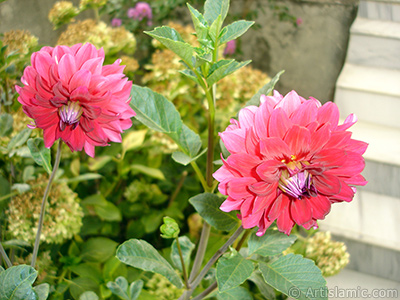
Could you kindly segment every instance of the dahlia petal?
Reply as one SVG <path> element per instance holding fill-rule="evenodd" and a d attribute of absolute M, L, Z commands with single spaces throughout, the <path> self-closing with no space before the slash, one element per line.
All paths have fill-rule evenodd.
<path fill-rule="evenodd" d="M 309 203 L 306 199 L 295 199 L 291 201 L 290 209 L 290 213 L 292 218 L 297 224 L 302 225 L 307 223 L 311 221 L 312 219 L 312 212 L 311 207 Z"/>
<path fill-rule="evenodd" d="M 239 199 L 246 198 L 252 196 L 252 193 L 249 191 L 248 186 L 256 182 L 256 179 L 255 179 L 251 177 L 241 177 L 239 178 L 234 178 L 230 180 L 227 184 L 227 194 L 231 197 L 235 199 Z"/>
<path fill-rule="evenodd" d="M 317 119 L 320 124 L 328 123 L 328 121 L 331 125 L 333 130 L 335 130 L 338 124 L 339 118 L 339 110 L 336 104 L 332 102 L 328 102 L 319 108 L 318 112 Z"/>
<path fill-rule="evenodd" d="M 319 176 L 314 176 L 313 179 L 313 183 L 315 186 L 318 192 L 319 193 L 330 196 L 333 195 L 340 193 L 342 185 L 340 181 L 336 176 L 328 174 L 326 171 L 323 175 Z"/>
<path fill-rule="evenodd" d="M 272 194 L 264 196 L 257 196 L 254 201 L 253 208 L 253 213 L 258 213 L 261 211 L 269 211 L 269 210 L 276 199 L 276 186 Z"/>
<path fill-rule="evenodd" d="M 102 112 L 102 108 L 97 106 L 85 105 L 86 104 L 82 105 L 83 109 L 83 115 L 88 118 L 92 120 L 97 119 L 100 115 Z"/>
<path fill-rule="evenodd" d="M 229 212 L 235 210 L 239 210 L 241 206 L 244 201 L 244 199 L 242 199 L 236 200 L 230 197 L 229 197 L 221 204 L 220 209 L 225 212 Z"/>
<path fill-rule="evenodd" d="M 290 216 L 289 207 L 286 207 L 282 212 L 277 219 L 277 226 L 279 231 L 284 233 L 288 235 L 290 235 L 290 233 L 295 223 Z"/>
<path fill-rule="evenodd" d="M 345 146 L 347 146 L 351 138 L 351 132 L 343 131 L 335 131 L 334 133 L 333 131 L 328 142 L 325 146 L 327 148 L 336 148 L 343 149 L 344 151 Z"/>
<path fill-rule="evenodd" d="M 346 130 L 356 123 L 357 122 L 357 118 L 355 114 L 350 114 L 345 120 L 343 124 L 338 126 L 337 126 L 336 130 L 342 131 Z"/>
<path fill-rule="evenodd" d="M 78 70 L 71 78 L 69 85 L 69 92 L 71 92 L 71 93 L 76 89 L 80 87 L 84 87 L 87 91 L 87 86 L 89 86 L 91 78 L 91 74 L 89 70 Z"/>
<path fill-rule="evenodd" d="M 227 161 L 228 166 L 229 165 L 236 170 L 242 175 L 240 176 L 246 177 L 251 176 L 254 171 L 254 169 L 257 165 L 261 163 L 261 161 L 257 158 L 253 156 L 246 153 L 242 153 L 240 154 L 233 154 L 228 157 L 226 161 Z"/>
<path fill-rule="evenodd" d="M 276 199 L 276 200 L 272 205 L 268 213 L 268 219 L 272 221 L 273 220 L 274 220 L 287 208 L 288 208 L 290 202 L 289 198 L 285 195 L 284 194 L 280 194 Z"/>
<path fill-rule="evenodd" d="M 81 127 L 78 126 L 73 130 L 71 135 L 69 139 L 64 141 L 69 143 L 74 150 L 75 151 L 80 151 L 82 150 L 84 145 L 86 142 L 85 136 L 83 131 L 82 131 Z"/>
<path fill-rule="evenodd" d="M 122 142 L 122 138 L 120 133 L 112 130 L 106 129 L 108 128 L 103 128 L 104 133 L 105 133 L 110 141 L 115 142 L 121 143 Z"/>
<path fill-rule="evenodd" d="M 63 56 L 62 57 L 58 65 L 59 73 L 60 78 L 64 86 L 68 86 L 71 78 L 75 73 L 77 70 L 75 59 L 72 55 L 68 54 L 67 54 Z"/>
<path fill-rule="evenodd" d="M 90 103 L 91 101 L 91 97 L 89 93 L 88 88 L 85 86 L 80 86 L 76 88 L 75 88 L 70 95 L 69 99 L 72 101 L 78 101 L 83 104 L 82 105 L 82 106 L 87 104 L 85 103 Z M 96 103 L 97 105 L 99 104 L 97 103 Z"/>
<path fill-rule="evenodd" d="M 295 155 L 297 160 L 299 160 L 304 157 L 309 153 L 310 149 L 311 139 L 311 135 L 308 129 L 307 128 L 296 125 L 293 126 L 293 127 L 289 129 L 284 139 L 284 140 L 291 150 L 291 152 Z"/>
<path fill-rule="evenodd" d="M 84 63 L 81 67 L 81 70 L 87 70 L 92 74 L 96 75 L 100 75 L 102 71 L 102 66 L 104 59 L 103 57 L 96 57 L 98 58 L 93 58 L 86 61 Z"/>
<path fill-rule="evenodd" d="M 361 155 L 364 154 L 368 146 L 368 143 L 362 141 L 351 139 L 348 143 L 344 148 L 345 150 L 350 152 L 354 152 Z"/>
<path fill-rule="evenodd" d="M 310 230 L 312 228 L 316 228 L 314 229 L 318 228 L 318 226 L 316 222 L 316 220 L 312 219 L 310 221 L 306 223 L 301 225 L 303 227 L 307 230 Z"/>
<path fill-rule="evenodd" d="M 228 151 L 232 154 L 239 153 L 244 153 L 246 152 L 245 145 L 245 140 L 243 136 L 237 131 L 227 131 L 220 133 L 220 137 Z"/>
<path fill-rule="evenodd" d="M 264 211 L 264 214 L 260 219 L 258 226 L 259 228 L 257 232 L 256 233 L 257 236 L 261 236 L 265 234 L 266 231 L 270 226 L 273 222 L 274 221 L 269 221 Z"/>
<path fill-rule="evenodd" d="M 343 166 L 343 165 L 347 160 L 347 152 L 341 149 L 335 149 L 329 148 L 331 149 L 323 149 L 313 156 L 310 162 L 313 164 L 315 163 L 324 166 L 332 168 L 338 168 Z"/>
<path fill-rule="evenodd" d="M 224 180 L 235 177 L 237 177 L 240 175 L 235 176 L 233 172 L 225 165 L 224 165 L 220 168 L 215 172 L 214 172 L 213 176 L 217 181 L 221 182 Z"/>
<path fill-rule="evenodd" d="M 316 104 L 315 102 L 310 100 L 305 102 L 301 104 L 291 116 L 290 119 L 294 125 L 295 124 L 296 124 L 304 127 L 316 119 L 318 109 Z"/>
<path fill-rule="evenodd" d="M 338 193 L 328 198 L 338 201 L 342 201 L 351 202 L 354 196 L 355 192 L 352 187 L 350 187 L 346 184 L 343 181 L 341 184 L 341 188 L 340 193 Z"/>
<path fill-rule="evenodd" d="M 91 44 L 90 43 L 86 43 L 81 47 L 79 49 L 76 53 L 75 56 L 76 61 L 76 65 L 78 69 L 81 69 L 83 64 L 90 59 L 99 57 L 98 56 L 98 53 L 96 48 Z"/>
<path fill-rule="evenodd" d="M 246 130 L 245 140 L 245 144 L 246 152 L 251 155 L 259 157 L 260 156 L 259 147 L 259 140 L 256 135 L 253 129 L 254 128 L 250 128 Z"/>
<path fill-rule="evenodd" d="M 292 125 L 292 123 L 285 112 L 282 109 L 278 108 L 272 112 L 269 121 L 269 136 L 272 137 L 277 137 L 283 139 L 286 133 Z"/>
<path fill-rule="evenodd" d="M 341 168 L 336 168 L 329 170 L 329 174 L 340 176 L 351 177 L 360 173 L 361 173 L 365 166 L 365 162 L 363 157 L 359 154 L 358 153 L 346 152 L 345 158 L 346 158 L 345 162 L 339 167 Z"/>
<path fill-rule="evenodd" d="M 54 125 L 50 127 L 43 130 L 43 136 L 44 144 L 46 148 L 49 148 L 54 144 L 55 140 L 55 132 L 58 125 L 59 124 L 54 124 Z"/>
<path fill-rule="evenodd" d="M 110 65 L 103 66 L 101 74 L 103 76 L 107 76 L 111 74 L 120 73 L 122 73 L 125 67 L 126 66 L 121 65 L 114 64 Z"/>
<path fill-rule="evenodd" d="M 239 123 L 241 128 L 246 128 L 246 129 L 254 126 L 254 114 L 257 109 L 257 107 L 255 106 L 247 106 L 239 111 L 238 120 L 239 118 Z"/>
<path fill-rule="evenodd" d="M 326 144 L 329 140 L 331 135 L 330 124 L 331 123 L 326 123 L 317 130 L 311 134 L 310 152 L 310 156 L 316 153 L 322 149 Z"/>
<path fill-rule="evenodd" d="M 82 117 L 79 122 L 80 125 L 85 133 L 86 133 L 90 132 L 94 130 L 94 128 L 92 124 L 92 121 L 87 118 L 83 117 Z"/>
<path fill-rule="evenodd" d="M 95 147 L 86 141 L 84 147 L 85 152 L 91 157 L 94 157 L 95 155 Z"/>
<path fill-rule="evenodd" d="M 312 211 L 312 217 L 315 219 L 320 219 L 320 220 L 324 219 L 326 215 L 330 212 L 331 207 L 331 203 L 328 198 L 328 197 L 321 195 L 317 195 L 319 196 L 307 198 L 309 199 L 305 200 L 308 201 L 311 207 Z"/>
<path fill-rule="evenodd" d="M 275 109 L 280 108 L 281 108 L 285 111 L 286 115 L 290 117 L 291 114 L 296 110 L 297 110 L 300 105 L 301 105 L 301 101 L 299 95 L 293 90 L 287 94 L 275 107 Z"/>
<path fill-rule="evenodd" d="M 68 99 L 70 95 L 68 90 L 63 86 L 61 82 L 57 82 L 53 87 L 53 92 L 56 97 L 60 99 Z"/>
<path fill-rule="evenodd" d="M 286 165 L 279 161 L 273 160 L 269 160 L 271 161 L 266 161 L 262 163 L 256 168 L 256 172 L 261 179 L 266 182 L 270 183 L 274 183 L 278 181 L 281 175 L 281 172 L 280 168 L 286 167 L 284 166 Z"/>
<path fill-rule="evenodd" d="M 365 180 L 365 179 L 360 173 L 349 178 L 344 179 L 344 182 L 349 185 L 354 185 L 363 186 L 367 184 L 369 182 Z"/>
<path fill-rule="evenodd" d="M 272 106 L 270 106 L 265 103 L 266 104 L 261 104 L 259 108 L 255 113 L 254 118 L 254 128 L 257 135 L 260 139 L 264 139 L 268 137 L 269 136 L 268 125 L 268 121 L 270 117 L 272 110 Z"/>
<path fill-rule="evenodd" d="M 255 227 L 260 221 L 260 220 L 263 216 L 264 212 L 261 210 L 262 211 L 244 216 L 242 213 L 242 227 L 246 229 Z"/>
<path fill-rule="evenodd" d="M 51 56 L 48 52 L 44 52 L 40 51 L 32 54 L 31 63 L 32 61 L 32 67 L 37 71 L 38 75 L 48 82 L 49 80 L 49 71 L 50 67 L 54 62 L 54 61 Z"/>
<path fill-rule="evenodd" d="M 267 138 L 260 141 L 260 152 L 263 156 L 263 159 L 268 160 L 278 160 L 280 161 L 284 159 L 290 159 L 292 153 L 290 148 L 289 147 L 285 142 L 280 139 L 276 137 L 270 137 L 272 138 Z"/>
<path fill-rule="evenodd" d="M 266 196 L 270 194 L 274 191 L 276 191 L 277 185 L 277 183 L 274 184 L 265 182 L 264 181 L 260 181 L 253 184 L 249 185 L 249 190 L 259 196 Z"/>

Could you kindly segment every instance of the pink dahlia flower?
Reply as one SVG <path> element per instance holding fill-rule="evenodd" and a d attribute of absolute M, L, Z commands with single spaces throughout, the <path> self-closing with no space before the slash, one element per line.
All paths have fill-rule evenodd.
<path fill-rule="evenodd" d="M 131 127 L 132 123 L 131 118 L 136 114 L 129 106 L 132 83 L 122 73 L 124 66 L 120 66 L 120 59 L 111 65 L 103 66 L 104 56 L 103 49 L 98 50 L 91 44 L 77 44 L 71 47 L 64 46 L 44 47 L 39 51 L 32 54 L 31 61 L 32 66 L 27 66 L 21 79 L 24 87 L 16 87 L 19 96 L 18 100 L 23 106 L 23 110 L 36 123 L 31 127 L 37 127 L 43 129 L 44 142 L 46 147 L 50 148 L 57 139 L 61 139 L 70 147 L 71 151 L 81 151 L 83 148 L 88 155 L 93 157 L 95 153 L 95 146 L 106 146 L 110 141 L 121 142 L 121 132 Z"/>
<path fill-rule="evenodd" d="M 259 107 L 249 106 L 240 111 L 238 121 L 233 119 L 225 131 L 220 136 L 231 155 L 223 162 L 223 166 L 214 173 L 214 177 L 220 182 L 219 191 L 228 197 L 220 208 L 224 211 L 240 210 L 240 217 L 244 228 L 259 227 L 257 235 L 262 236 L 268 227 L 276 220 L 278 229 L 289 235 L 294 225 L 298 224 L 307 229 L 318 226 L 316 221 L 323 219 L 329 213 L 332 203 L 345 201 L 350 202 L 356 190 L 354 185 L 363 185 L 367 183 L 360 173 L 364 167 L 364 160 L 362 156 L 368 145 L 364 142 L 351 139 L 351 132 L 346 130 L 356 122 L 356 118 L 353 114 L 348 116 L 342 125 L 338 125 L 339 113 L 337 106 L 331 102 L 321 105 L 319 101 L 313 98 L 306 100 L 293 91 L 284 97 L 275 91 L 273 96 L 261 96 L 261 103 Z"/>

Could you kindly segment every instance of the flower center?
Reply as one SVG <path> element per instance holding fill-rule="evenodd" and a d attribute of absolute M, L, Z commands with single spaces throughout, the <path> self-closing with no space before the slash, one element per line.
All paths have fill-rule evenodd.
<path fill-rule="evenodd" d="M 65 104 L 59 108 L 60 124 L 59 122 L 60 130 L 63 131 L 66 127 L 66 126 L 70 125 L 74 126 L 71 128 L 74 129 L 78 126 L 83 111 L 80 105 L 79 106 L 79 101 L 75 102 L 69 101 L 66 106 Z"/>
<path fill-rule="evenodd" d="M 279 181 L 279 187 L 283 192 L 292 197 L 298 199 L 314 197 L 317 195 L 317 191 L 314 185 L 312 184 L 311 179 L 312 175 L 305 170 L 297 173 L 292 176 L 289 175 L 289 172 L 283 172 L 281 177 Z"/>

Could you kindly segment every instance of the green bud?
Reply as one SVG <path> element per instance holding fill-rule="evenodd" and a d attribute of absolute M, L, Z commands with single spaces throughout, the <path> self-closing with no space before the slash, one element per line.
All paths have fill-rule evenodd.
<path fill-rule="evenodd" d="M 163 218 L 164 224 L 160 226 L 161 236 L 162 237 L 166 239 L 176 238 L 179 236 L 180 230 L 178 225 L 175 220 L 169 217 L 165 217 Z"/>

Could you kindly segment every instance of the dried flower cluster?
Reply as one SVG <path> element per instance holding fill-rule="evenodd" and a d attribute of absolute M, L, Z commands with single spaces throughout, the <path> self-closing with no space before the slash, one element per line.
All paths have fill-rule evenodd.
<path fill-rule="evenodd" d="M 56 29 L 61 25 L 65 23 L 71 22 L 75 16 L 79 14 L 79 9 L 73 5 L 73 3 L 69 1 L 59 1 L 61 2 L 56 2 L 53 7 L 50 11 L 48 17 L 49 21 L 53 24 L 55 29 Z"/>
<path fill-rule="evenodd" d="M 338 274 L 349 262 L 350 255 L 347 251 L 346 245 L 342 242 L 332 241 L 330 232 L 320 232 L 322 231 L 316 233 L 313 237 L 308 240 L 306 246 L 306 257 L 311 259 L 315 261 L 316 264 L 321 270 L 324 277 L 331 276 Z"/>
<path fill-rule="evenodd" d="M 106 5 L 108 0 L 81 0 L 79 6 L 81 10 L 83 10 L 89 8 L 99 8 Z"/>
<path fill-rule="evenodd" d="M 13 51 L 16 51 L 22 55 L 27 55 L 33 47 L 38 46 L 38 38 L 33 35 L 28 31 L 24 30 L 12 30 L 4 33 L 2 38 L 3 44 L 8 46 L 7 51 L 9 53 Z"/>
<path fill-rule="evenodd" d="M 35 284 L 39 284 L 46 281 L 51 280 L 56 276 L 57 272 L 57 268 L 53 263 L 53 261 L 50 255 L 50 251 L 40 251 L 36 262 L 35 268 L 38 272 L 38 276 Z M 32 253 L 25 257 L 17 257 L 16 260 L 18 264 L 30 264 L 30 263 L 32 259 Z"/>
<path fill-rule="evenodd" d="M 41 242 L 52 243 L 61 243 L 79 233 L 82 224 L 83 212 L 77 200 L 77 195 L 68 187 L 66 183 L 60 182 L 53 185 L 49 195 L 41 238 Z M 27 183 L 32 185 L 32 190 L 14 197 L 10 202 L 6 214 L 8 217 L 8 232 L 16 239 L 23 240 L 33 244 L 36 236 L 38 220 L 40 215 L 41 197 L 44 193 L 48 178 L 44 175 L 39 175 L 37 179 Z"/>
<path fill-rule="evenodd" d="M 179 289 L 174 285 L 170 283 L 170 281 L 163 276 L 159 274 L 154 274 L 152 278 L 146 283 L 146 288 L 148 288 L 148 290 L 149 294 L 154 295 L 157 299 L 170 300 L 175 300 L 179 298 L 183 291 L 183 289 Z"/>

